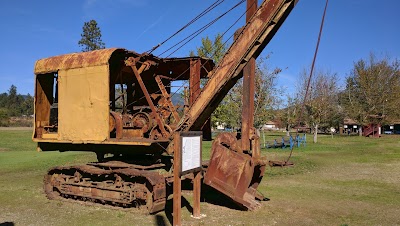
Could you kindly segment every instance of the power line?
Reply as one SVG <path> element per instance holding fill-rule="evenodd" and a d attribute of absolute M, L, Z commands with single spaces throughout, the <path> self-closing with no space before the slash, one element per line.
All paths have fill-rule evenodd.
<path fill-rule="evenodd" d="M 177 31 L 162 42 L 154 47 L 150 50 L 147 52 L 151 53 L 159 47 L 166 43 L 168 41 L 182 31 L 188 27 L 202 17 L 211 11 L 223 2 L 225 1 L 223 0 L 218 0 L 208 7 L 198 15 L 185 25 Z"/>
<path fill-rule="evenodd" d="M 240 5 L 247 0 L 242 0 L 225 12 L 207 24 L 190 35 L 179 42 L 162 53 L 159 55 L 161 55 L 167 52 L 181 43 L 194 35 L 198 35 L 224 16 Z M 247 13 L 248 9 L 246 9 L 246 10 L 229 28 L 225 30 L 223 34 L 220 36 L 218 40 L 222 39 L 226 34 L 234 25 L 238 23 L 243 16 Z M 187 67 L 187 69 L 170 81 L 175 81 L 177 80 L 191 69 Z M 185 81 L 173 94 L 172 92 L 171 98 L 189 82 Z M 225 46 L 229 40 L 229 39 L 233 37 L 233 33 L 223 44 L 217 48 L 222 48 L 222 46 Z M 181 48 L 190 41 L 194 38 L 195 37 L 193 37 L 168 56 L 168 57 L 172 54 L 176 52 L 179 48 Z M 127 106 L 129 106 L 145 98 L 144 96 L 134 101 Z M 208 59 L 200 66 L 202 67 L 206 64 L 207 64 L 210 59 Z M 161 92 L 162 91 L 158 90 L 152 93 L 153 94 L 157 94 Z M 218 51 L 214 51 L 213 55 L 210 57 L 212 58 L 214 57 L 217 52 Z M 201 82 L 202 81 L 200 81 L 195 84 L 197 87 L 197 84 Z"/>
<path fill-rule="evenodd" d="M 178 50 L 180 49 L 195 38 L 196 37 L 211 26 L 234 9 L 236 8 L 244 2 L 247 0 L 241 0 L 241 1 L 219 16 L 214 19 L 213 20 L 194 32 L 186 37 L 185 38 L 174 45 L 160 54 L 159 53 L 159 57 L 164 54 L 171 50 L 180 44 L 183 43 L 183 44 L 178 47 L 171 53 L 166 57 L 169 57 Z"/>

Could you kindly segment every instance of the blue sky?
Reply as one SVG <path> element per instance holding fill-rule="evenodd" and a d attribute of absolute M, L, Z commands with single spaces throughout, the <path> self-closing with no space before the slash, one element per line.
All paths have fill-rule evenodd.
<path fill-rule="evenodd" d="M 26 1 L 18 0 L 8 1 L 2 0 L 0 4 L 0 41 L 1 45 L 0 58 L 0 93 L 6 92 L 12 84 L 16 85 L 19 93 L 34 93 L 33 68 L 36 60 L 43 58 L 67 53 L 80 51 L 78 43 L 84 22 L 94 18 L 100 26 L 106 47 L 120 47 L 139 52 L 147 51 L 176 31 L 213 2 L 215 0 L 173 0 L 167 1 L 145 0 L 82 0 L 54 1 L 46 0 Z M 400 0 L 330 0 L 316 66 L 337 73 L 342 80 L 350 71 L 354 62 L 367 57 L 371 51 L 380 56 L 400 57 L 400 13 L 397 12 L 400 7 Z M 325 0 L 300 0 L 298 4 L 284 24 L 261 55 L 272 53 L 267 63 L 272 68 L 279 67 L 284 69 L 278 79 L 278 84 L 292 90 L 303 68 L 309 68 L 311 63 L 315 47 Z M 173 56 L 187 56 L 189 51 L 200 45 L 200 38 L 208 35 L 213 38 L 218 32 L 224 32 L 245 10 L 243 4 L 192 42 L 178 51 Z M 209 15 L 166 44 L 167 48 L 225 11 L 239 0 L 227 0 Z M 240 26 L 244 25 L 244 19 L 241 19 Z M 239 25 L 229 32 L 230 35 Z"/>

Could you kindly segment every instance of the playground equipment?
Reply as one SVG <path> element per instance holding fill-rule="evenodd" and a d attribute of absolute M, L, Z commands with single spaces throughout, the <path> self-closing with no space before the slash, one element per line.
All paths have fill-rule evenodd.
<path fill-rule="evenodd" d="M 282 136 L 281 138 L 275 139 L 272 141 L 265 141 L 265 135 L 263 132 L 263 140 L 262 147 L 267 149 L 270 148 L 280 148 L 284 149 L 288 147 L 291 149 L 295 146 L 300 147 L 301 145 L 306 146 L 306 134 L 300 135 L 301 134 L 297 134 L 294 138 L 291 134 L 289 137 L 286 137 Z"/>
<path fill-rule="evenodd" d="M 366 137 L 381 137 L 381 126 L 382 125 L 378 124 L 371 123 L 367 125 L 362 127 L 362 135 Z"/>

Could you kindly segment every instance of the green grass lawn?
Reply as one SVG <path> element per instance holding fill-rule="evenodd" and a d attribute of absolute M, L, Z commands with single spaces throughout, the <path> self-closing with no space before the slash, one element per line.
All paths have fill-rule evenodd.
<path fill-rule="evenodd" d="M 205 202 L 201 202 L 201 211 L 208 216 L 199 220 L 192 219 L 186 207 L 182 209 L 183 225 L 400 225 L 400 136 L 389 135 L 378 139 L 360 137 L 320 136 L 317 144 L 307 143 L 306 147 L 295 148 L 291 160 L 296 164 L 292 168 L 267 168 L 264 179 L 260 186 L 260 191 L 271 200 L 263 202 L 262 208 L 252 212 L 233 209 L 219 203 L 215 204 Z M 161 212 L 155 215 L 149 215 L 139 210 L 125 210 L 108 208 L 100 205 L 91 206 L 75 203 L 47 200 L 42 189 L 43 176 L 50 167 L 95 161 L 94 153 L 76 152 L 36 152 L 36 146 L 31 140 L 31 131 L 0 130 L 0 224 L 4 222 L 12 222 L 16 225 L 146 225 L 169 224 L 170 212 Z M 263 149 L 262 154 L 270 160 L 285 160 L 289 154 L 289 149 Z M 203 158 L 209 158 L 211 142 L 204 142 Z M 272 140 L 283 134 L 266 134 L 266 140 Z M 184 191 L 184 197 L 192 203 L 191 193 Z M 171 206 L 171 201 L 166 204 Z"/>

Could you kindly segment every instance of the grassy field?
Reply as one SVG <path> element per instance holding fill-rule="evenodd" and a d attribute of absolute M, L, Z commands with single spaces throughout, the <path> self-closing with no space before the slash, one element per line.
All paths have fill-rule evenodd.
<path fill-rule="evenodd" d="M 214 204 L 207 202 L 201 202 L 201 211 L 208 216 L 200 220 L 192 219 L 187 207 L 182 208 L 183 225 L 400 225 L 400 136 L 387 136 L 377 139 L 358 137 L 320 136 L 318 144 L 308 143 L 306 147 L 295 148 L 292 160 L 296 166 L 289 168 L 268 168 L 259 190 L 271 200 L 263 202 L 262 208 L 252 212 L 238 210 L 230 208 L 223 203 Z M 90 206 L 82 204 L 47 200 L 42 189 L 43 176 L 50 167 L 58 165 L 65 165 L 95 161 L 95 154 L 72 152 L 65 153 L 51 152 L 36 152 L 35 144 L 31 140 L 31 131 L 0 130 L 0 223 L 9 222 L 18 225 L 168 225 L 171 218 L 172 201 L 167 202 L 167 210 L 154 215 L 149 215 L 139 210 L 129 210 L 111 209 L 100 205 Z M 289 149 L 267 149 L 262 154 L 273 160 L 284 160 L 289 154 Z M 210 143 L 206 142 L 204 152 L 205 156 L 209 156 Z M 190 192 L 185 192 L 184 196 L 190 204 L 192 199 Z M 267 134 L 267 141 L 275 138 L 276 134 Z"/>

